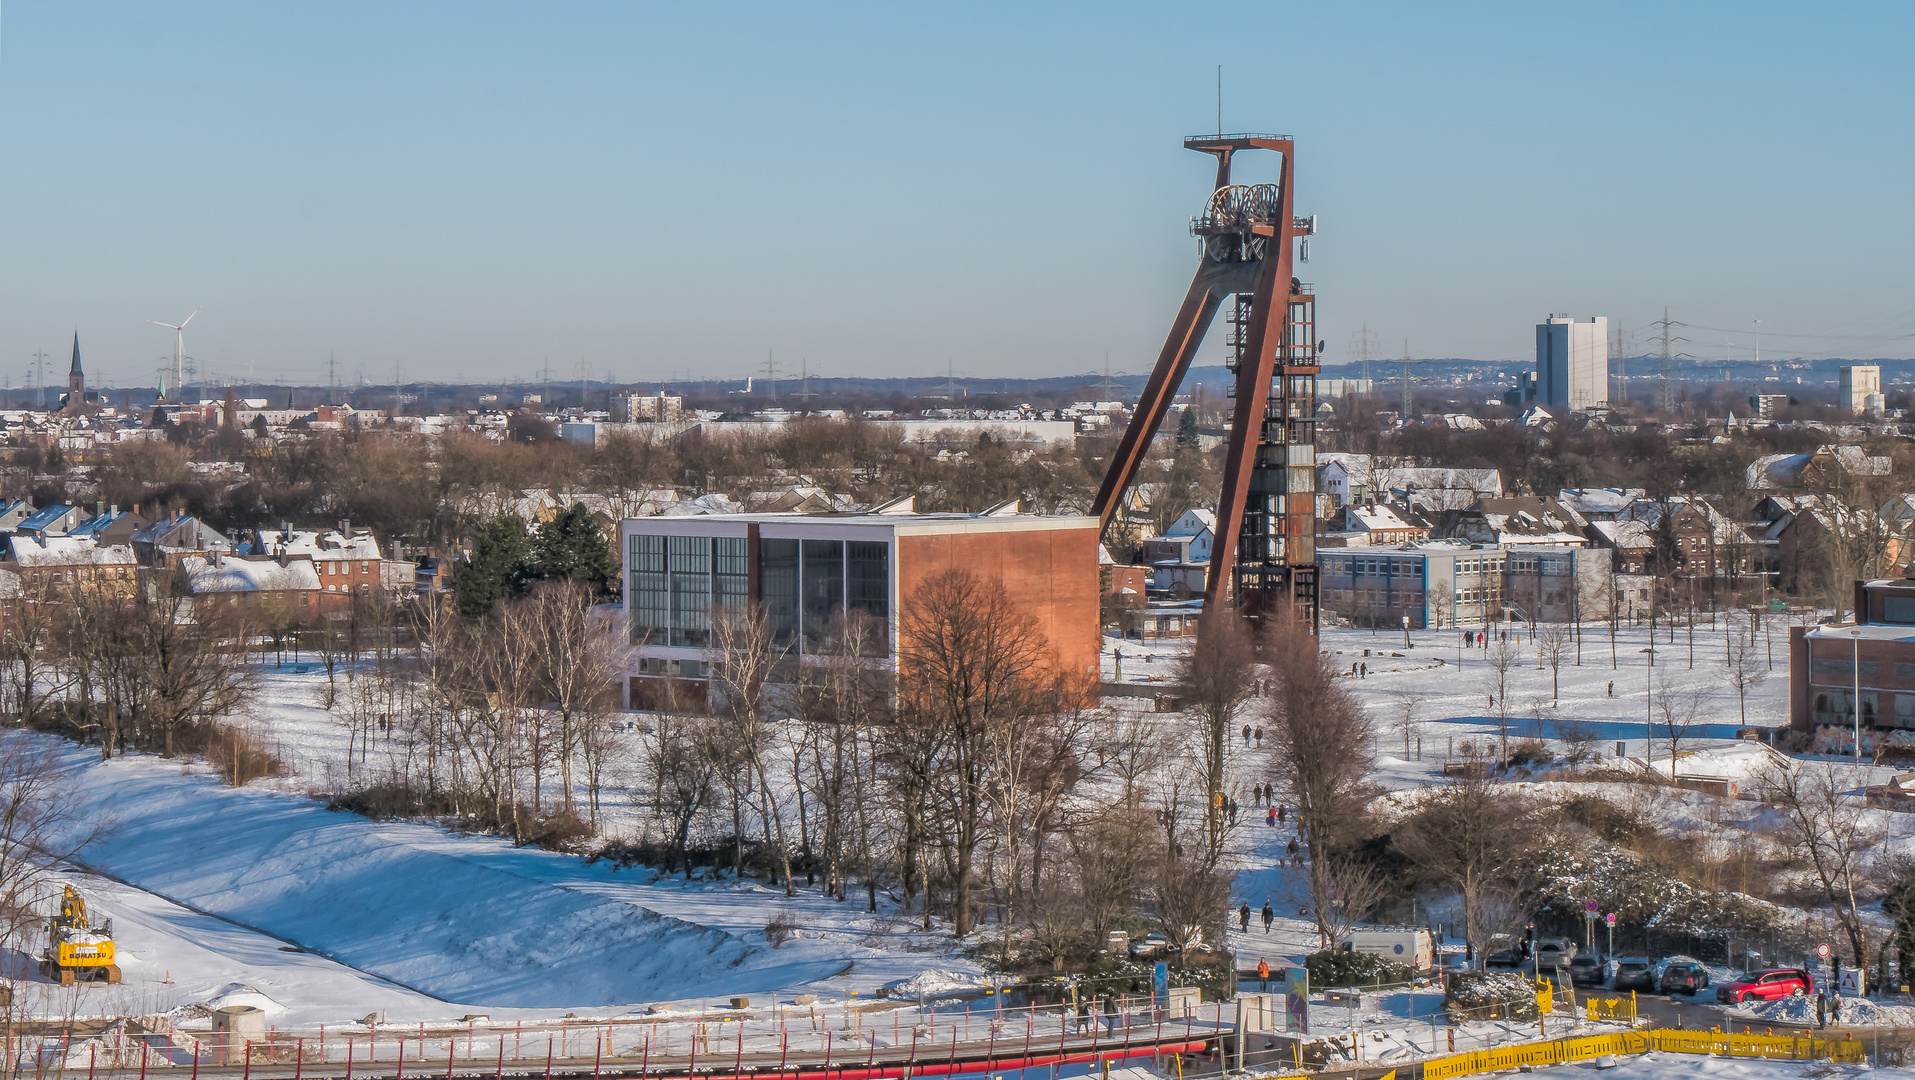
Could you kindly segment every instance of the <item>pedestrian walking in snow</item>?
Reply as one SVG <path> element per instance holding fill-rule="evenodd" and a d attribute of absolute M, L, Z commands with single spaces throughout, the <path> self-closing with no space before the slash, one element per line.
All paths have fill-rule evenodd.
<path fill-rule="evenodd" d="M 1250 744 L 1252 732 L 1251 726 L 1247 724 L 1242 727 L 1242 735 L 1244 743 L 1247 747 Z"/>
<path fill-rule="evenodd" d="M 1270 932 L 1274 917 L 1274 913 L 1270 903 L 1266 900 L 1261 912 L 1261 917 L 1266 935 Z"/>
<path fill-rule="evenodd" d="M 1363 663 L 1360 665 L 1361 677 L 1367 679 L 1367 663 Z"/>
<path fill-rule="evenodd" d="M 1088 996 L 1079 999 L 1077 1010 L 1077 1033 L 1082 1034 L 1088 1030 L 1091 1019 L 1091 1000 Z"/>
<path fill-rule="evenodd" d="M 1277 820 L 1281 822 L 1285 820 L 1287 810 L 1287 806 L 1279 805 L 1277 809 Z"/>
<path fill-rule="evenodd" d="M 1267 816 L 1267 825 L 1273 829 L 1277 821 L 1277 815 L 1275 809 L 1271 808 Z"/>
<path fill-rule="evenodd" d="M 1241 906 L 1239 911 L 1240 927 L 1242 931 L 1247 932 L 1248 923 L 1251 915 L 1251 909 L 1246 901 Z"/>
<path fill-rule="evenodd" d="M 1297 841 L 1293 838 L 1288 844 L 1286 848 L 1287 854 L 1293 858 L 1297 855 L 1299 848 Z"/>
<path fill-rule="evenodd" d="M 1260 748 L 1264 735 L 1264 730 L 1260 725 L 1254 729 L 1254 737 L 1257 748 Z"/>

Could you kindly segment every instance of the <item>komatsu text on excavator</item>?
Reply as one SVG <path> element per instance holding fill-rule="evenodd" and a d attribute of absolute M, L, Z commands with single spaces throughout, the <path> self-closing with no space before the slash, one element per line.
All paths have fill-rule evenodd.
<path fill-rule="evenodd" d="M 49 918 L 47 946 L 40 963 L 40 970 L 43 975 L 63 986 L 70 986 L 77 982 L 102 982 L 119 985 L 122 972 L 115 962 L 115 951 L 110 918 L 97 927 L 89 923 L 86 905 L 82 897 L 71 885 L 64 887 L 59 914 Z"/>

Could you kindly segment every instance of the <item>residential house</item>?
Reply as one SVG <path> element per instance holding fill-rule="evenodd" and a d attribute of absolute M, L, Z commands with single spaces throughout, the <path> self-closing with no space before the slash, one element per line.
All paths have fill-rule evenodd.
<path fill-rule="evenodd" d="M 0 503 L 0 535 L 11 533 L 20 523 L 33 513 L 35 509 L 30 500 L 23 498 Z"/>
<path fill-rule="evenodd" d="M 1811 494 L 1777 495 L 1766 496 L 1757 506 L 1757 515 L 1765 524 L 1761 541 L 1773 547 L 1773 564 L 1781 589 L 1795 593 L 1832 583 L 1845 571 L 1852 571 L 1850 560 L 1865 556 L 1870 564 L 1860 568 L 1867 571 L 1908 562 L 1909 555 L 1904 533 L 1895 529 L 1890 521 L 1873 510 L 1848 506 L 1837 498 Z"/>
<path fill-rule="evenodd" d="M 1153 565 L 1165 562 L 1190 563 L 1208 563 L 1214 543 L 1215 512 L 1205 508 L 1194 508 L 1187 511 L 1168 527 L 1165 534 L 1144 539 L 1140 545 L 1143 562 Z"/>
<path fill-rule="evenodd" d="M 1860 446 L 1827 444 L 1809 453 L 1768 455 L 1758 458 L 1746 468 L 1745 479 L 1750 491 L 1799 491 L 1831 486 L 1850 476 L 1880 476 L 1889 474 L 1891 458 L 1868 455 Z"/>
<path fill-rule="evenodd" d="M 1706 500 L 1695 496 L 1677 495 L 1662 499 L 1640 498 L 1632 501 L 1619 515 L 1618 520 L 1640 523 L 1653 537 L 1660 529 L 1663 515 L 1673 515 L 1670 526 L 1678 540 L 1685 560 L 1681 573 L 1693 577 L 1737 577 L 1759 571 L 1758 543 L 1745 526 L 1726 515 Z"/>
<path fill-rule="evenodd" d="M 306 558 L 312 562 L 323 592 L 332 596 L 370 593 L 384 586 L 383 561 L 377 541 L 367 529 L 354 529 L 349 521 L 341 521 L 335 530 L 299 530 L 283 525 L 279 530 L 255 530 L 241 547 L 239 554 L 268 556 L 278 558 Z"/>
<path fill-rule="evenodd" d="M 232 554 L 233 546 L 226 537 L 197 519 L 176 510 L 169 513 L 166 517 L 135 531 L 132 537 L 132 546 L 141 567 L 170 569 L 176 567 L 181 559 L 189 555 Z"/>
<path fill-rule="evenodd" d="M 304 556 L 238 556 L 214 552 L 206 554 L 182 554 L 176 562 L 180 585 L 198 607 L 248 608 L 278 602 L 286 611 L 301 617 L 321 611 L 321 579 L 311 558 Z"/>
<path fill-rule="evenodd" d="M 6 562 L 15 572 L 26 597 L 44 597 L 84 586 L 99 586 L 115 592 L 130 594 L 136 588 L 138 564 L 130 544 L 99 544 L 90 537 L 17 533 L 7 539 Z"/>
<path fill-rule="evenodd" d="M 1557 495 L 1557 500 L 1588 522 L 1614 521 L 1631 502 L 1646 495 L 1645 489 L 1612 487 L 1608 488 L 1586 488 L 1560 489 Z"/>
<path fill-rule="evenodd" d="M 1611 551 L 1617 573 L 1636 575 L 1644 573 L 1654 548 L 1654 536 L 1649 527 L 1639 520 L 1593 520 L 1585 530 L 1585 535 L 1594 547 Z"/>
<path fill-rule="evenodd" d="M 66 535 L 69 530 L 79 525 L 90 517 L 80 507 L 64 504 L 55 504 L 37 510 L 23 518 L 14 528 L 15 535 L 26 534 L 42 537 Z"/>
<path fill-rule="evenodd" d="M 1526 496 L 1478 498 L 1468 509 L 1443 511 L 1437 514 L 1431 534 L 1433 539 L 1448 539 L 1476 545 L 1513 546 L 1584 547 L 1589 543 L 1583 532 L 1588 523 L 1557 499 Z"/>
<path fill-rule="evenodd" d="M 1345 546 L 1378 546 L 1406 544 L 1430 539 L 1431 525 L 1422 514 L 1407 504 L 1397 505 L 1382 503 L 1350 503 L 1343 508 L 1341 532 L 1356 535 L 1345 537 Z"/>
<path fill-rule="evenodd" d="M 88 538 L 101 545 L 122 545 L 130 547 L 134 534 L 153 522 L 135 510 L 123 512 L 117 504 L 100 510 L 91 518 L 70 530 L 67 535 Z"/>

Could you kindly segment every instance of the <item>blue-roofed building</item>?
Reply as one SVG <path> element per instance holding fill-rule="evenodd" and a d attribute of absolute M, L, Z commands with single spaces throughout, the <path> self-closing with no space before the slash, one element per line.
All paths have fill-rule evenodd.
<path fill-rule="evenodd" d="M 9 534 L 25 519 L 34 513 L 35 509 L 30 500 L 23 498 L 0 502 L 0 535 Z"/>
<path fill-rule="evenodd" d="M 98 512 L 92 517 L 71 529 L 66 535 L 86 538 L 103 545 L 131 545 L 133 534 L 151 524 L 151 520 L 134 511 L 122 510 L 117 504 Z"/>
<path fill-rule="evenodd" d="M 174 511 L 165 518 L 137 530 L 132 537 L 132 545 L 141 567 L 172 568 L 177 566 L 180 559 L 188 555 L 231 554 L 234 546 L 223 534 L 193 517 Z"/>
<path fill-rule="evenodd" d="M 81 508 L 65 504 L 54 504 L 35 511 L 20 521 L 13 530 L 16 535 L 29 535 L 38 537 L 63 536 L 90 516 Z"/>

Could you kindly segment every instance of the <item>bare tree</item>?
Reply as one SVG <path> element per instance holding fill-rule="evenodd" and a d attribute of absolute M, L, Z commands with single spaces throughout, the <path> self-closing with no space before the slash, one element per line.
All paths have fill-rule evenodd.
<path fill-rule="evenodd" d="M 1481 947 L 1491 932 L 1496 898 L 1510 889 L 1513 879 L 1528 850 L 1530 829 L 1525 820 L 1531 808 L 1521 797 L 1476 772 L 1429 792 L 1392 831 L 1392 844 L 1404 856 L 1430 876 L 1454 886 L 1462 900 L 1466 939 L 1472 958 L 1480 962 Z"/>
<path fill-rule="evenodd" d="M 960 568 L 930 577 L 902 611 L 899 656 L 901 710 L 923 728 L 940 733 L 942 746 L 941 782 L 934 789 L 949 818 L 942 841 L 946 849 L 953 892 L 954 928 L 959 937 L 968 936 L 974 926 L 972 897 L 977 849 L 984 837 L 988 785 L 991 781 L 993 729 L 1028 722 L 1048 697 L 1046 671 L 1049 649 L 1032 616 L 1014 603 L 1000 580 L 984 580 Z"/>
<path fill-rule="evenodd" d="M 255 682 L 255 672 L 245 645 L 252 624 L 243 608 L 236 605 L 214 603 L 196 608 L 188 596 L 164 595 L 139 599 L 129 610 L 142 634 L 140 654 L 144 661 L 143 681 L 149 693 L 143 712 L 160 734 L 164 757 L 174 756 L 178 733 L 197 720 L 222 718 L 244 704 Z"/>
<path fill-rule="evenodd" d="M 1549 668 L 1552 679 L 1552 702 L 1559 700 L 1559 676 L 1561 666 L 1572 657 L 1575 646 L 1574 634 L 1568 623 L 1539 623 L 1534 635 L 1539 665 Z"/>
<path fill-rule="evenodd" d="M 1522 662 L 1521 645 L 1504 633 L 1492 632 L 1492 639 L 1484 652 L 1484 660 L 1488 667 L 1487 685 L 1500 726 L 1501 755 L 1508 758 L 1508 726 L 1509 717 L 1508 688 L 1510 672 Z"/>
<path fill-rule="evenodd" d="M 0 732 L 0 938 L 22 953 L 31 951 L 30 939 L 44 919 L 37 909 L 52 891 L 55 871 L 103 833 L 102 823 L 84 813 L 61 764 L 57 749 L 27 732 Z M 2 973 L 12 979 L 14 971 Z"/>
<path fill-rule="evenodd" d="M 556 717 L 562 810 L 568 814 L 575 813 L 574 759 L 587 729 L 599 724 L 617 707 L 618 688 L 627 648 L 613 618 L 598 609 L 591 586 L 567 578 L 543 582 L 532 594 L 508 607 L 505 618 L 520 625 L 519 639 L 530 647 L 535 685 L 543 705 Z"/>
<path fill-rule="evenodd" d="M 1373 863 L 1360 857 L 1337 854 L 1323 860 L 1322 874 L 1329 888 L 1327 906 L 1317 904 L 1317 920 L 1327 947 L 1335 944 L 1351 928 L 1364 922 L 1392 890 L 1390 881 Z"/>
<path fill-rule="evenodd" d="M 1656 671 L 1652 701 L 1657 723 L 1662 732 L 1670 753 L 1670 778 L 1675 780 L 1680 746 L 1688 739 L 1690 731 L 1701 719 L 1703 702 L 1709 687 L 1709 681 L 1686 671 L 1679 673 L 1665 664 Z"/>
<path fill-rule="evenodd" d="M 1725 630 L 1725 663 L 1727 680 L 1737 693 L 1740 721 L 1746 726 L 1746 696 L 1749 690 L 1767 679 L 1769 671 L 1764 652 L 1753 634 L 1742 632 L 1751 622 L 1738 613 L 1728 618 Z"/>
<path fill-rule="evenodd" d="M 1410 759 L 1412 754 L 1412 743 L 1417 727 L 1417 718 L 1426 700 L 1426 696 L 1411 690 L 1407 690 L 1398 695 L 1396 702 L 1396 709 L 1403 738 L 1404 756 L 1405 760 Z"/>
<path fill-rule="evenodd" d="M 773 668 L 785 657 L 767 613 L 756 605 L 742 608 L 714 608 L 711 617 L 713 646 L 722 658 L 713 668 L 716 714 L 720 721 L 709 728 L 714 737 L 708 745 L 718 779 L 731 791 L 739 869 L 742 873 L 742 817 L 738 809 L 746 792 L 754 785 L 761 801 L 760 816 L 768 832 L 775 828 L 777 856 L 787 897 L 795 894 L 782 815 L 776 803 L 765 765 L 769 738 Z"/>
<path fill-rule="evenodd" d="M 1213 868 L 1222 855 L 1228 824 L 1227 805 L 1230 795 L 1227 789 L 1228 751 L 1241 710 L 1257 688 L 1256 643 L 1249 627 L 1233 608 L 1205 614 L 1195 646 L 1176 663 L 1174 679 L 1186 689 L 1191 707 L 1197 713 L 1203 735 L 1202 766 L 1206 792 L 1205 843 L 1203 862 Z"/>
<path fill-rule="evenodd" d="M 1326 916 L 1338 884 L 1331 877 L 1335 859 L 1367 834 L 1373 737 L 1368 717 L 1351 697 L 1312 634 L 1294 622 L 1278 621 L 1268 629 L 1267 649 L 1275 679 L 1268 726 L 1273 771 L 1290 795 L 1307 848 L 1307 875 L 1319 930 L 1328 939 L 1331 929 Z"/>
<path fill-rule="evenodd" d="M 1863 800 L 1851 792 L 1851 781 L 1837 773 L 1834 764 L 1787 760 L 1775 762 L 1760 778 L 1760 791 L 1775 812 L 1769 815 L 1771 834 L 1808 868 L 1824 901 L 1829 905 L 1849 939 L 1853 964 L 1864 967 L 1869 961 L 1868 925 L 1862 913 L 1861 891 L 1869 854 L 1880 847 L 1885 837 L 1874 816 L 1868 813 Z"/>

